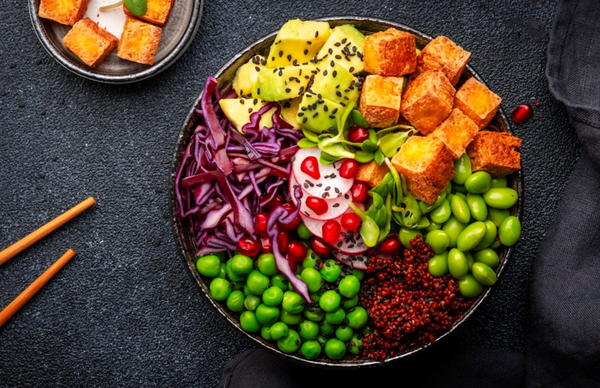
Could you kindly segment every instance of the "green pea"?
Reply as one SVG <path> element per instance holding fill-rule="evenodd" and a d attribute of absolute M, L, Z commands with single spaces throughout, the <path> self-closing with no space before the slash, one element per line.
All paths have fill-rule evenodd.
<path fill-rule="evenodd" d="M 305 282 L 308 288 L 309 292 L 317 292 L 321 288 L 324 283 L 324 280 L 320 272 L 313 268 L 304 268 L 301 273 L 301 280 Z"/>
<path fill-rule="evenodd" d="M 270 341 L 273 339 L 271 335 L 270 328 L 271 327 L 263 326 L 262 326 L 260 330 L 261 334 L 261 337 L 268 341 Z"/>
<path fill-rule="evenodd" d="M 430 232 L 434 230 L 439 230 L 442 228 L 443 224 L 439 223 L 434 223 L 436 222 L 431 221 L 429 225 L 425 229 L 426 232 Z"/>
<path fill-rule="evenodd" d="M 227 263 L 225 262 L 229 259 L 227 251 L 223 251 L 221 252 L 217 252 L 212 255 L 214 255 L 218 257 L 221 263 Z"/>
<path fill-rule="evenodd" d="M 234 312 L 240 312 L 244 310 L 244 303 L 245 297 L 242 291 L 236 290 L 237 291 L 232 291 L 229 295 L 226 300 L 226 304 L 229 310 L 233 311 Z"/>
<path fill-rule="evenodd" d="M 325 316 L 325 312 L 318 307 L 309 307 L 304 310 L 304 316 L 308 319 L 315 322 L 319 322 L 323 320 Z"/>
<path fill-rule="evenodd" d="M 242 289 L 243 292 L 245 296 L 253 295 L 250 291 L 247 285 L 248 284 L 243 284 Z"/>
<path fill-rule="evenodd" d="M 348 326 L 342 325 L 344 326 L 338 326 L 338 327 L 335 331 L 335 337 L 341 341 L 346 342 L 350 340 L 353 336 L 354 334 L 354 330 Z"/>
<path fill-rule="evenodd" d="M 259 323 L 254 312 L 252 311 L 243 311 L 240 316 L 240 325 L 242 329 L 248 332 L 258 332 L 261 328 Z"/>
<path fill-rule="evenodd" d="M 454 248 L 449 251 L 448 256 L 448 268 L 450 273 L 454 278 L 459 279 L 465 276 L 468 272 L 468 263 L 465 254 L 459 250 Z"/>
<path fill-rule="evenodd" d="M 276 264 L 273 254 L 269 253 L 265 253 L 260 255 L 256 261 L 258 270 L 263 274 L 267 276 L 273 276 L 279 273 Z"/>
<path fill-rule="evenodd" d="M 317 264 L 317 261 L 321 258 L 317 255 L 316 255 L 312 249 L 308 249 L 306 258 L 302 263 L 302 268 L 312 268 L 314 269 Z"/>
<path fill-rule="evenodd" d="M 442 230 L 448 235 L 450 242 L 449 247 L 457 247 L 457 241 L 458 237 L 462 231 L 466 228 L 467 224 L 461 222 L 456 219 L 457 218 L 453 216 L 443 225 Z"/>
<path fill-rule="evenodd" d="M 431 245 L 432 249 L 435 254 L 439 254 L 443 252 L 448 248 L 450 241 L 448 235 L 442 230 L 435 230 L 427 233 L 425 242 Z"/>
<path fill-rule="evenodd" d="M 472 268 L 472 264 L 473 265 L 475 261 L 472 253 L 470 252 L 464 252 L 465 256 L 467 260 L 468 267 L 468 271 L 471 272 Z"/>
<path fill-rule="evenodd" d="M 486 231 L 485 235 L 481 241 L 473 250 L 478 251 L 487 248 L 496 240 L 497 232 L 497 228 L 495 224 L 491 220 L 487 220 L 483 222 L 486 226 Z"/>
<path fill-rule="evenodd" d="M 278 340 L 285 337 L 289 334 L 289 328 L 286 323 L 280 322 L 275 322 L 270 328 L 270 333 L 273 340 Z"/>
<path fill-rule="evenodd" d="M 483 198 L 488 205 L 494 208 L 501 209 L 508 209 L 515 205 L 518 199 L 518 193 L 514 189 L 510 188 L 492 188 L 483 193 Z"/>
<path fill-rule="evenodd" d="M 488 248 L 477 252 L 474 255 L 474 260 L 485 264 L 494 269 L 499 265 L 499 257 L 497 253 L 492 249 Z"/>
<path fill-rule="evenodd" d="M 450 204 L 447 198 L 441 202 L 443 203 L 431 212 L 429 217 L 434 223 L 438 224 L 442 224 L 448 220 L 452 216 Z"/>
<path fill-rule="evenodd" d="M 309 295 L 311 300 L 313 303 L 318 302 L 320 298 L 320 294 L 318 293 L 310 293 Z"/>
<path fill-rule="evenodd" d="M 302 223 L 301 221 L 296 230 L 297 234 L 300 239 L 306 240 L 310 239 L 313 235 L 307 228 L 303 222 Z"/>
<path fill-rule="evenodd" d="M 503 220 L 498 230 L 500 241 L 503 245 L 507 246 L 511 246 L 515 244 L 519 240 L 521 233 L 521 224 L 518 218 L 513 216 L 510 216 Z"/>
<path fill-rule="evenodd" d="M 343 308 L 338 308 L 338 309 L 332 312 L 326 312 L 325 317 L 326 321 L 334 325 L 338 325 L 341 324 L 346 317 L 346 314 Z"/>
<path fill-rule="evenodd" d="M 353 307 L 357 305 L 358 303 L 358 295 L 355 295 L 355 296 L 342 302 L 342 308 L 344 309 L 348 309 Z"/>
<path fill-rule="evenodd" d="M 272 276 L 270 280 L 272 285 L 279 287 L 282 291 L 285 291 L 289 289 L 289 280 L 283 274 L 279 273 L 279 274 Z"/>
<path fill-rule="evenodd" d="M 283 299 L 283 291 L 279 287 L 275 286 L 271 286 L 264 291 L 262 295 L 262 302 L 268 306 L 274 307 L 280 305 Z"/>
<path fill-rule="evenodd" d="M 362 281 L 364 277 L 365 273 L 365 271 L 360 269 L 352 269 L 352 274 L 358 278 L 360 282 L 361 281 Z"/>
<path fill-rule="evenodd" d="M 219 268 L 219 272 L 217 276 L 215 276 L 219 278 L 226 279 L 227 277 L 227 272 L 226 267 L 227 267 L 225 263 L 221 263 Z"/>
<path fill-rule="evenodd" d="M 473 275 L 468 274 L 459 280 L 459 290 L 463 296 L 470 298 L 474 298 L 481 294 L 483 290 L 483 286 L 477 281 Z"/>
<path fill-rule="evenodd" d="M 481 195 L 468 193 L 466 197 L 466 202 L 473 218 L 478 221 L 483 221 L 487 219 L 488 213 L 488 209 L 486 204 Z"/>
<path fill-rule="evenodd" d="M 433 258 L 429 259 L 428 266 L 428 270 L 431 275 L 435 277 L 441 277 L 448 273 L 448 252 L 444 251 L 444 252 L 435 255 Z"/>
<path fill-rule="evenodd" d="M 214 278 L 211 282 L 209 287 L 211 296 L 218 301 L 222 301 L 226 300 L 231 292 L 231 283 L 224 279 L 218 278 Z"/>
<path fill-rule="evenodd" d="M 318 335 L 317 338 L 317 340 L 322 347 L 326 346 L 325 345 L 328 340 L 328 338 L 322 335 Z"/>
<path fill-rule="evenodd" d="M 293 291 L 286 291 L 283 296 L 282 307 L 287 312 L 294 314 L 298 314 L 302 312 L 305 308 L 306 302 L 303 297 L 299 294 Z"/>
<path fill-rule="evenodd" d="M 327 321 L 325 320 L 320 323 L 320 329 L 322 334 L 326 336 L 330 336 L 334 331 L 335 330 L 335 326 Z"/>
<path fill-rule="evenodd" d="M 220 262 L 219 258 L 215 255 L 208 255 L 198 259 L 196 263 L 196 268 L 200 274 L 209 277 L 216 277 L 220 272 Z"/>
<path fill-rule="evenodd" d="M 493 178 L 491 184 L 491 188 L 496 188 L 507 187 L 507 178 L 505 177 L 501 177 L 497 178 Z"/>
<path fill-rule="evenodd" d="M 302 318 L 302 314 L 293 314 L 288 312 L 284 310 L 282 310 L 280 314 L 280 320 L 290 326 L 297 325 L 301 322 Z"/>
<path fill-rule="evenodd" d="M 417 230 L 413 230 L 405 228 L 401 228 L 399 234 L 400 240 L 403 246 L 407 249 L 412 249 L 412 246 L 410 242 L 412 240 L 418 235 L 423 239 L 423 236 L 421 232 Z"/>
<path fill-rule="evenodd" d="M 257 270 L 252 270 L 248 275 L 246 282 L 250 291 L 255 295 L 261 295 L 267 288 L 270 282 L 269 278 Z"/>
<path fill-rule="evenodd" d="M 368 317 L 366 310 L 362 306 L 358 306 L 353 309 L 348 310 L 346 316 L 348 320 L 348 326 L 355 330 L 361 328 L 366 325 Z"/>
<path fill-rule="evenodd" d="M 338 287 L 339 293 L 343 296 L 347 298 L 351 298 L 358 294 L 360 287 L 360 281 L 356 276 L 352 275 L 347 275 L 340 281 Z"/>
<path fill-rule="evenodd" d="M 477 262 L 473 264 L 472 273 L 475 279 L 481 284 L 487 286 L 492 286 L 496 283 L 497 279 L 495 272 L 487 265 L 481 262 Z"/>
<path fill-rule="evenodd" d="M 476 194 L 480 194 L 484 193 L 490 189 L 492 179 L 490 174 L 484 171 L 479 171 L 474 173 L 468 177 L 464 184 L 466 190 L 470 193 Z"/>
<path fill-rule="evenodd" d="M 307 359 L 312 360 L 316 359 L 320 356 L 321 350 L 321 345 L 318 341 L 314 340 L 304 342 L 301 346 L 301 354 Z"/>
<path fill-rule="evenodd" d="M 320 270 L 321 274 L 326 281 L 330 283 L 335 282 L 339 277 L 341 273 L 341 267 L 338 262 L 332 259 L 327 259 Z"/>
<path fill-rule="evenodd" d="M 454 167 L 455 175 L 452 181 L 460 185 L 464 185 L 466 180 L 472 173 L 472 168 L 471 161 L 468 154 L 464 153 L 461 157 L 454 162 Z"/>
<path fill-rule="evenodd" d="M 281 338 L 277 341 L 277 345 L 280 351 L 284 353 L 289 354 L 296 352 L 301 346 L 301 342 L 299 334 L 293 329 L 289 329 L 288 336 Z"/>
<path fill-rule="evenodd" d="M 308 320 L 306 320 L 301 322 L 298 326 L 300 331 L 300 336 L 306 340 L 311 340 L 316 339 L 320 331 L 320 329 L 319 325 L 315 322 Z"/>
<path fill-rule="evenodd" d="M 355 354 L 353 355 L 358 355 L 361 353 L 362 341 L 363 336 L 361 334 L 355 333 L 349 343 L 350 347 L 349 348 L 350 353 Z"/>
<path fill-rule="evenodd" d="M 458 195 L 453 195 L 450 201 L 450 206 L 452 213 L 458 221 L 465 223 L 469 223 L 471 216 L 470 211 L 467 204 L 465 200 Z"/>
<path fill-rule="evenodd" d="M 245 255 L 237 254 L 231 258 L 231 269 L 236 275 L 243 276 L 248 275 L 252 270 L 253 266 L 253 262 L 251 258 Z"/>
<path fill-rule="evenodd" d="M 246 275 L 239 275 L 233 270 L 232 266 L 233 260 L 229 259 L 226 264 L 226 269 L 227 275 L 230 280 L 234 282 L 241 282 L 245 280 L 246 279 Z"/>
<path fill-rule="evenodd" d="M 458 237 L 457 242 L 457 248 L 462 252 L 466 252 L 472 249 L 479 244 L 482 240 L 486 233 L 486 224 L 480 221 L 478 221 L 469 225 L 462 231 Z"/>
<path fill-rule="evenodd" d="M 257 306 L 262 303 L 260 297 L 253 295 L 249 295 L 245 297 L 244 304 L 244 308 L 247 310 L 252 311 L 256 310 Z"/>
<path fill-rule="evenodd" d="M 319 305 L 323 311 L 328 312 L 332 312 L 336 310 L 340 307 L 341 299 L 340 295 L 336 291 L 332 290 L 329 290 L 324 292 L 321 296 L 319 300 Z"/>
<path fill-rule="evenodd" d="M 467 191 L 464 185 L 457 184 L 453 184 L 452 187 L 452 188 L 454 192 L 467 193 Z"/>
<path fill-rule="evenodd" d="M 332 359 L 340 359 L 344 357 L 346 352 L 346 348 L 345 343 L 335 338 L 328 340 L 325 346 L 325 352 L 328 357 Z"/>

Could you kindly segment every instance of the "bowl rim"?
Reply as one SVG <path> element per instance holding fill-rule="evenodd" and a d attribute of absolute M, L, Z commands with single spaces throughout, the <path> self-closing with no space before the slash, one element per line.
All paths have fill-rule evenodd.
<path fill-rule="evenodd" d="M 180 160 L 182 145 L 184 141 L 186 146 L 188 139 L 184 137 L 194 117 L 196 109 L 199 105 L 203 92 L 201 91 L 195 100 L 185 119 L 177 140 L 171 167 L 170 182 L 170 202 L 172 230 L 177 241 L 179 254 L 188 269 L 188 273 L 194 280 L 211 306 L 226 320 L 247 337 L 264 348 L 294 362 L 319 368 L 343 370 L 350 368 L 371 368 L 390 364 L 426 351 L 439 342 L 444 340 L 474 314 L 479 307 L 494 293 L 497 287 L 487 287 L 466 312 L 454 322 L 453 326 L 448 331 L 437 337 L 435 342 L 413 349 L 404 352 L 381 362 L 361 357 L 361 363 L 311 360 L 300 357 L 295 354 L 286 354 L 257 336 L 242 329 L 238 322 L 225 313 L 224 308 L 209 295 L 207 287 L 198 273 L 194 264 L 188 258 L 189 253 L 186 249 L 179 235 L 180 232 L 185 233 L 184 229 L 179 230 L 182 225 L 181 220 L 175 213 L 176 199 L 174 187 L 175 177 Z M 378 18 L 359 16 L 331 16 L 309 20 L 331 22 L 339 24 L 350 23 L 368 23 L 389 28 L 395 28 L 410 32 L 418 38 L 428 41 L 434 40 L 431 36 L 404 24 Z M 260 45 L 276 37 L 277 30 L 257 40 L 237 53 L 218 69 L 213 76 L 218 79 L 243 56 L 255 50 Z M 522 169 L 512 175 L 512 185 L 519 195 L 517 202 L 513 207 L 511 215 L 516 216 L 521 222 L 523 215 L 523 178 Z M 501 261 L 496 271 L 499 281 L 516 249 L 516 245 L 506 247 L 501 257 Z M 500 122 L 506 128 L 506 132 L 513 134 L 509 121 L 502 106 L 500 106 L 494 119 Z M 483 79 L 468 63 L 466 67 L 471 75 L 487 86 Z"/>
<path fill-rule="evenodd" d="M 192 42 L 199 28 L 202 17 L 204 0 L 194 0 L 194 5 L 190 21 L 182 37 L 173 50 L 165 57 L 157 63 L 140 71 L 128 74 L 120 75 L 113 75 L 101 74 L 94 72 L 85 65 L 75 63 L 64 55 L 52 42 L 48 37 L 45 27 L 43 26 L 37 13 L 37 6 L 41 0 L 28 0 L 28 4 L 30 19 L 34 30 L 39 40 L 46 51 L 64 68 L 86 79 L 102 83 L 111 84 L 125 84 L 137 82 L 150 78 L 164 71 L 176 62 L 185 52 Z"/>

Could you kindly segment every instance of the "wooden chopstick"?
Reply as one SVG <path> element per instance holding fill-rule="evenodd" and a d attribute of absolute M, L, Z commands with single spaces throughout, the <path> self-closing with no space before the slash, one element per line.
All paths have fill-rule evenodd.
<path fill-rule="evenodd" d="M 50 267 L 28 287 L 3 310 L 0 313 L 0 328 L 28 301 L 67 263 L 77 254 L 71 248 L 67 252 Z"/>
<path fill-rule="evenodd" d="M 41 227 L 2 251 L 0 253 L 0 266 L 21 252 L 58 228 L 95 204 L 96 202 L 93 197 L 90 197 L 65 212 Z"/>

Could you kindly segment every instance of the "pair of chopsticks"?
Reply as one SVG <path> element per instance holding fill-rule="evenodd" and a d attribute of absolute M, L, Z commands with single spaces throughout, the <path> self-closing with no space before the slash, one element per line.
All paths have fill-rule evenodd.
<path fill-rule="evenodd" d="M 94 197 L 90 197 L 73 207 L 17 242 L 0 252 L 0 266 L 15 256 L 40 240 L 92 206 L 96 203 Z M 40 276 L 16 298 L 3 310 L 0 313 L 0 328 L 26 303 L 61 269 L 76 255 L 75 251 L 70 249 L 61 257 Z"/>

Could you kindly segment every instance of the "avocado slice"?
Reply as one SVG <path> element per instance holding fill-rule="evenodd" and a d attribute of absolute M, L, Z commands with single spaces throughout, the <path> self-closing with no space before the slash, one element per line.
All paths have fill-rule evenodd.
<path fill-rule="evenodd" d="M 318 53 L 330 36 L 330 28 L 328 22 L 303 21 L 297 19 L 289 21 L 282 26 L 277 35 L 267 58 L 267 68 L 273 68 L 308 63 Z"/>
<path fill-rule="evenodd" d="M 321 97 L 312 93 L 308 92 L 304 94 L 300 103 L 300 109 L 296 116 L 296 122 L 301 125 L 306 129 L 318 134 L 327 131 L 333 132 L 337 127 L 337 117 L 343 115 L 344 107 L 337 103 Z"/>
<path fill-rule="evenodd" d="M 332 60 L 320 63 L 318 73 L 316 74 L 310 87 L 310 91 L 336 103 L 342 103 L 347 105 L 358 100 L 360 93 L 356 84 L 359 80 L 355 77 L 339 63 Z"/>
<path fill-rule="evenodd" d="M 266 60 L 263 56 L 255 55 L 249 61 L 238 68 L 232 82 L 232 87 L 239 97 L 242 97 L 251 95 L 253 86 L 256 82 L 258 78 L 258 74 L 265 69 Z"/>
<path fill-rule="evenodd" d="M 327 61 L 334 60 L 351 73 L 356 74 L 364 71 L 364 65 L 362 57 L 364 46 L 365 36 L 354 27 L 350 25 L 342 25 L 333 29 L 329 38 L 323 47 L 319 52 L 317 56 L 319 61 Z"/>
<path fill-rule="evenodd" d="M 303 65 L 299 66 L 289 66 L 266 70 L 259 73 L 257 81 L 253 86 L 252 97 L 266 101 L 279 101 L 298 97 L 304 93 L 311 77 L 317 73 L 315 66 L 309 65 Z"/>
<path fill-rule="evenodd" d="M 251 114 L 260 110 L 263 106 L 267 105 L 267 102 L 256 100 L 258 99 L 249 99 L 242 98 L 238 99 L 221 99 L 218 103 L 226 116 L 234 125 L 239 132 L 243 134 L 242 129 L 245 124 L 249 123 Z M 260 128 L 266 127 L 270 129 L 273 125 L 272 116 L 276 109 L 276 107 L 274 107 L 261 117 Z"/>

